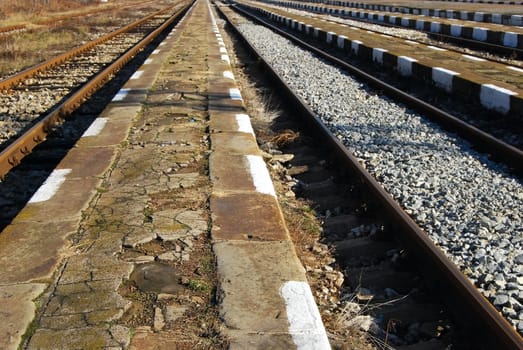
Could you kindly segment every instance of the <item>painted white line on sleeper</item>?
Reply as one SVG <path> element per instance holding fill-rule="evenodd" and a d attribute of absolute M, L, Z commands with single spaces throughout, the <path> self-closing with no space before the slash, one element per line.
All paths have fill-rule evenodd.
<path fill-rule="evenodd" d="M 481 104 L 489 109 L 493 109 L 500 112 L 505 113 L 509 112 L 511 107 L 510 100 L 510 96 L 518 94 L 517 93 L 507 89 L 491 84 L 481 84 L 480 98 Z"/>
<path fill-rule="evenodd" d="M 160 47 L 165 45 L 165 42 L 161 42 L 159 45 Z"/>
<path fill-rule="evenodd" d="M 65 180 L 66 175 L 70 173 L 72 169 L 55 169 L 46 180 L 43 184 L 31 198 L 28 203 L 35 203 L 47 201 L 53 197 L 60 187 Z"/>
<path fill-rule="evenodd" d="M 130 80 L 134 80 L 138 79 L 143 75 L 144 71 L 139 71 L 141 70 L 137 71 L 130 77 Z"/>
<path fill-rule="evenodd" d="M 144 65 L 147 65 L 152 63 L 153 61 L 153 59 L 149 58 L 144 61 Z"/>
<path fill-rule="evenodd" d="M 227 51 L 225 47 L 220 47 L 219 49 L 220 53 L 227 53 Z"/>
<path fill-rule="evenodd" d="M 430 45 L 427 46 L 427 47 L 433 50 L 440 51 L 448 51 L 445 49 L 441 48 Z"/>
<path fill-rule="evenodd" d="M 462 54 L 463 57 L 468 59 L 471 60 L 481 62 L 485 61 L 486 60 L 478 57 L 477 57 L 465 54 Z"/>
<path fill-rule="evenodd" d="M 157 49 L 153 51 L 152 54 L 153 55 L 159 54 L 161 52 L 159 51 L 161 50 Z"/>
<path fill-rule="evenodd" d="M 517 72 L 523 73 L 523 69 L 516 67 L 515 67 L 509 66 L 511 67 L 507 67 L 507 68 Z"/>
<path fill-rule="evenodd" d="M 90 137 L 99 135 L 105 126 L 108 120 L 107 118 L 98 118 L 93 121 L 93 122 L 89 127 L 83 134 L 82 137 Z"/>
<path fill-rule="evenodd" d="M 230 63 L 230 60 L 228 55 L 226 54 L 222 54 L 221 56 L 221 60 L 226 62 L 229 63 Z"/>
<path fill-rule="evenodd" d="M 246 155 L 247 160 L 249 165 L 249 168 L 253 182 L 257 192 L 270 195 L 276 197 L 276 196 L 272 181 L 269 174 L 264 161 L 261 156 L 251 155 Z"/>
<path fill-rule="evenodd" d="M 312 349 L 319 350 L 326 350 L 331 349 L 325 329 L 318 309 L 311 292 L 310 286 L 306 282 L 294 281 L 288 281 L 283 284 L 280 290 L 280 294 L 284 300 L 289 324 L 289 332 L 298 350 Z"/>
<path fill-rule="evenodd" d="M 112 101 L 122 101 L 127 96 L 130 91 L 130 89 L 124 88 L 122 89 L 120 89 L 117 94 L 113 97 Z"/>
<path fill-rule="evenodd" d="M 232 72 L 230 71 L 224 71 L 223 73 L 223 77 L 233 80 L 234 80 L 234 76 Z"/>
<path fill-rule="evenodd" d="M 230 88 L 229 91 L 230 98 L 233 100 L 242 100 L 242 97 L 239 89 L 237 88 Z"/>
<path fill-rule="evenodd" d="M 248 133 L 252 134 L 254 137 L 254 132 L 250 121 L 250 117 L 246 114 L 236 114 L 236 119 L 238 126 L 238 130 L 239 132 Z"/>

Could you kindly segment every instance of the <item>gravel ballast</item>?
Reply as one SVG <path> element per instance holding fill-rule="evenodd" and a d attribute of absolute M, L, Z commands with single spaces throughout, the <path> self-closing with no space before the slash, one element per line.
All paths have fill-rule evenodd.
<path fill-rule="evenodd" d="M 488 160 L 487 156 L 474 151 L 468 143 L 442 129 L 415 112 L 378 94 L 340 70 L 331 66 L 263 27 L 249 23 L 239 25 L 241 31 L 293 90 L 305 101 L 330 129 L 359 159 L 361 163 L 401 205 L 447 255 L 498 308 L 519 331 L 523 334 L 523 187 L 520 180 L 507 173 L 503 167 Z"/>

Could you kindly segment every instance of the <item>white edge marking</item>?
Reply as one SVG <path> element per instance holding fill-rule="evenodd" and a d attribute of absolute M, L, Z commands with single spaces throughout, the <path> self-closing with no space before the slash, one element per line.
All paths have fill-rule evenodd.
<path fill-rule="evenodd" d="M 67 174 L 71 173 L 71 169 L 55 169 L 46 180 L 43 184 L 31 198 L 28 203 L 35 203 L 47 201 L 53 197 L 60 187 L 65 180 Z"/>
<path fill-rule="evenodd" d="M 233 100 L 242 100 L 242 97 L 239 89 L 237 88 L 230 88 L 229 91 L 230 98 Z"/>
<path fill-rule="evenodd" d="M 225 47 L 220 47 L 219 49 L 220 53 L 227 53 L 227 51 Z"/>
<path fill-rule="evenodd" d="M 161 52 L 159 51 L 161 50 L 157 49 L 153 51 L 152 54 L 153 55 L 159 54 Z"/>
<path fill-rule="evenodd" d="M 233 80 L 235 79 L 233 73 L 230 71 L 224 71 L 223 73 L 223 77 L 226 78 Z"/>
<path fill-rule="evenodd" d="M 319 311 L 313 297 L 310 287 L 306 282 L 294 281 L 288 281 L 283 284 L 280 290 L 280 294 L 284 300 L 286 307 L 286 311 L 289 324 L 289 332 L 298 350 L 312 349 L 323 350 L 331 349 L 325 329 L 323 325 Z"/>
<path fill-rule="evenodd" d="M 138 79 L 143 75 L 144 71 L 141 71 L 139 70 L 135 72 L 130 78 L 130 80 L 134 80 Z"/>
<path fill-rule="evenodd" d="M 90 137 L 99 135 L 105 126 L 108 120 L 107 118 L 98 118 L 93 121 L 93 122 L 89 127 L 83 134 L 82 137 Z"/>
<path fill-rule="evenodd" d="M 120 89 L 117 94 L 113 97 L 112 101 L 122 101 L 127 96 L 130 91 L 130 89 L 124 88 L 122 89 Z"/>
<path fill-rule="evenodd" d="M 152 63 L 153 61 L 154 60 L 149 58 L 144 61 L 144 65 L 147 65 Z"/>
<path fill-rule="evenodd" d="M 509 66 L 511 67 L 507 67 L 507 68 L 517 72 L 523 73 L 523 69 L 516 67 L 515 67 Z"/>
<path fill-rule="evenodd" d="M 433 50 L 440 51 L 448 51 L 445 49 L 441 48 L 430 45 L 427 46 L 427 47 Z"/>
<path fill-rule="evenodd" d="M 238 126 L 238 130 L 239 132 L 248 133 L 252 134 L 254 137 L 254 132 L 250 121 L 250 117 L 246 114 L 236 114 L 236 119 Z"/>
<path fill-rule="evenodd" d="M 226 62 L 229 63 L 230 63 L 230 60 L 228 55 L 227 54 L 223 54 L 222 56 L 221 54 L 221 60 Z"/>
<path fill-rule="evenodd" d="M 481 62 L 485 61 L 486 60 L 478 57 L 477 57 L 465 54 L 462 54 L 463 57 L 468 59 L 471 60 Z"/>
<path fill-rule="evenodd" d="M 261 156 L 251 155 L 246 155 L 247 160 L 249 165 L 249 168 L 253 182 L 257 192 L 270 195 L 276 197 L 274 187 L 266 166 L 265 162 Z"/>

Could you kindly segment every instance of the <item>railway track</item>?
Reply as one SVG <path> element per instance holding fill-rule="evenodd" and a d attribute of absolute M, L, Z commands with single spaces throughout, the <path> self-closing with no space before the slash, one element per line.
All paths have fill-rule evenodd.
<path fill-rule="evenodd" d="M 177 20 L 188 6 L 180 2 L 137 21 L 43 63 L 0 81 L 2 122 L 4 129 L 1 139 L 0 168 L 0 176 L 3 177 L 39 144 L 45 140 L 48 133 L 58 124 L 62 123 L 65 118 L 82 105 L 84 101 L 108 81 L 128 62 Z"/>
<path fill-rule="evenodd" d="M 469 49 L 478 50 L 484 52 L 484 56 L 489 55 L 500 55 L 511 60 L 523 58 L 523 50 L 519 47 L 517 34 L 512 32 L 510 26 L 495 28 L 499 36 L 507 38 L 496 41 L 486 41 L 486 37 L 484 38 L 477 35 L 465 35 L 460 33 L 470 31 L 474 32 L 475 29 L 465 30 L 464 28 L 471 25 L 467 22 L 454 20 L 450 28 L 448 24 L 441 30 L 442 24 L 438 22 L 429 22 L 434 20 L 429 17 L 421 17 L 421 21 L 414 18 L 399 18 L 392 13 L 388 12 L 369 13 L 365 12 L 343 10 L 346 7 L 328 7 L 308 6 L 300 3 L 273 0 L 265 2 L 287 8 L 292 8 L 316 14 L 323 14 L 338 18 L 349 19 L 370 24 L 375 24 L 382 27 L 410 29 L 415 30 L 426 35 L 436 41 L 454 44 L 464 49 Z M 511 42 L 507 37 L 514 34 L 516 38 Z M 452 25 L 460 30 L 452 30 Z M 425 25 L 425 23 L 430 23 L 430 25 Z M 480 29 L 487 30 L 485 27 Z M 493 34 L 487 34 L 489 37 Z"/>
<path fill-rule="evenodd" d="M 377 76 L 391 84 L 462 119 L 468 123 L 520 149 L 523 147 L 521 133 L 519 129 L 521 114 L 516 106 L 520 100 L 518 92 L 522 73 L 520 68 L 479 59 L 466 55 L 455 53 L 429 45 L 418 45 L 409 40 L 397 40 L 387 35 L 378 35 L 364 30 L 349 28 L 343 25 L 329 23 L 265 6 L 263 4 L 249 3 L 251 7 L 271 20 L 285 30 L 296 33 L 303 41 L 320 46 L 334 56 L 357 66 L 361 70 Z M 499 98 L 489 101 L 485 99 L 487 90 L 491 87 L 499 93 Z M 505 106 L 505 112 L 495 113 L 501 105 L 495 106 L 503 99 L 513 107 Z M 440 88 L 441 94 L 435 92 Z M 505 86 L 498 90 L 497 86 Z M 500 96 L 507 93 L 505 97 Z"/>
<path fill-rule="evenodd" d="M 352 80 L 336 69 L 325 67 L 309 54 L 298 49 L 258 25 L 244 23 L 233 31 L 246 36 L 251 52 L 262 61 L 263 68 L 276 83 L 283 97 L 309 125 L 310 134 L 329 151 L 306 145 L 294 145 L 284 151 L 301 153 L 289 169 L 297 178 L 297 192 L 316 201 L 320 214 L 326 221 L 326 241 L 331 240 L 343 257 L 339 263 L 350 272 L 345 278 L 351 281 L 351 295 L 365 304 L 371 299 L 386 301 L 396 297 L 417 298 L 400 287 L 386 289 L 376 281 L 400 279 L 396 265 L 401 265 L 403 246 L 410 258 L 409 264 L 419 266 L 425 284 L 443 298 L 448 308 L 434 307 L 427 322 L 433 326 L 434 333 L 447 334 L 456 345 L 473 348 L 523 348 L 521 336 L 514 328 L 522 332 L 518 310 L 520 305 L 518 284 L 521 228 L 519 216 L 522 192 L 520 181 L 453 136 L 447 136 L 439 127 L 412 115 L 412 105 L 391 107 L 389 99 L 383 103 L 379 95 L 391 93 L 381 88 L 379 93 Z M 399 321 L 417 313 L 404 310 L 417 307 L 409 302 L 396 306 L 395 311 L 372 312 L 381 318 L 381 336 L 388 341 L 398 335 L 398 345 L 408 346 L 408 333 L 421 324 L 410 319 L 399 326 Z M 354 217 L 365 211 L 351 189 L 359 181 L 363 181 L 368 187 L 357 192 L 372 193 L 383 217 L 364 224 Z M 465 169 L 476 168 L 475 162 L 494 177 L 485 182 L 472 180 Z M 500 193 L 515 194 L 503 209 L 493 202 Z M 345 173 L 350 167 L 354 177 L 340 177 L 329 172 L 329 164 L 334 164 L 335 173 Z M 257 22 L 288 38 L 286 34 L 258 18 Z M 392 235 L 402 242 L 402 246 L 389 245 Z M 457 338 L 448 329 L 466 329 Z M 502 254 L 513 257 L 514 265 L 502 258 Z M 456 146 L 456 158 L 447 153 Z M 407 281 L 417 280 L 406 271 Z M 335 162 L 323 161 L 330 154 Z M 382 277 L 395 270 L 391 279 Z M 359 283 L 360 272 L 367 274 Z M 497 260 L 502 269 L 493 268 Z M 476 196 L 478 187 L 485 193 Z M 328 55 L 321 54 L 323 58 L 332 62 Z M 490 191 L 485 186 L 488 182 L 493 186 Z M 242 16 L 254 17 L 241 10 Z M 450 340 L 442 337 L 440 345 Z M 433 323 L 438 316 L 441 323 Z M 447 316 L 453 323 L 446 323 Z M 435 139 L 428 135 L 439 135 Z"/>

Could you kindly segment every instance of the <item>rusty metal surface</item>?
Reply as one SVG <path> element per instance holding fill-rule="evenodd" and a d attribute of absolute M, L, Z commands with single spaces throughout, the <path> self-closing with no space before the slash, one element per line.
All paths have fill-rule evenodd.
<path fill-rule="evenodd" d="M 346 148 L 327 128 L 308 106 L 306 105 L 265 61 L 257 51 L 241 34 L 222 11 L 217 7 L 222 16 L 267 72 L 269 76 L 279 88 L 279 93 L 288 98 L 289 104 L 301 115 L 305 117 L 308 124 L 333 150 L 337 157 L 347 167 L 356 172 L 383 205 L 388 216 L 397 223 L 399 233 L 406 244 L 435 277 L 440 278 L 440 283 L 447 288 L 445 297 L 454 299 L 452 304 L 467 312 L 467 320 L 476 327 L 478 336 L 483 335 L 485 345 L 490 344 L 499 349 L 523 349 L 523 339 L 512 326 L 493 306 L 429 238 L 428 234 L 424 232 L 368 172 L 361 166 L 357 160 Z M 260 19 L 238 9 L 241 12 L 253 20 L 269 27 L 273 30 L 304 47 L 310 46 Z M 327 59 L 343 65 L 346 70 L 347 64 L 329 56 L 314 48 L 316 53 Z M 396 96 L 403 92 L 396 90 L 392 93 Z M 383 84 L 373 79 L 372 84 Z M 362 76 L 367 73 L 359 72 Z"/>
<path fill-rule="evenodd" d="M 141 50 L 159 35 L 163 31 L 183 14 L 190 5 L 186 5 L 178 11 L 160 26 L 149 34 L 137 44 L 85 84 L 65 101 L 50 112 L 37 123 L 0 153 L 0 178 L 2 178 L 14 167 L 20 164 L 21 159 L 28 155 L 39 143 L 43 142 L 54 125 L 78 108 L 82 103 L 109 80 L 114 73 L 118 71 L 126 64 Z M 36 67 L 29 72 L 24 72 L 23 77 L 15 77 L 8 83 L 13 84 L 29 77 L 38 71 L 47 69 L 52 66 L 60 63 L 90 48 L 95 46 L 113 36 L 130 30 L 178 5 L 176 4 L 146 17 L 131 24 L 83 46 Z M 0 84 L 0 90 L 3 88 Z"/>
<path fill-rule="evenodd" d="M 20 25 L 14 25 L 0 28 L 0 33 L 5 33 L 10 32 L 16 30 L 24 29 L 27 26 L 22 24 Z"/>

